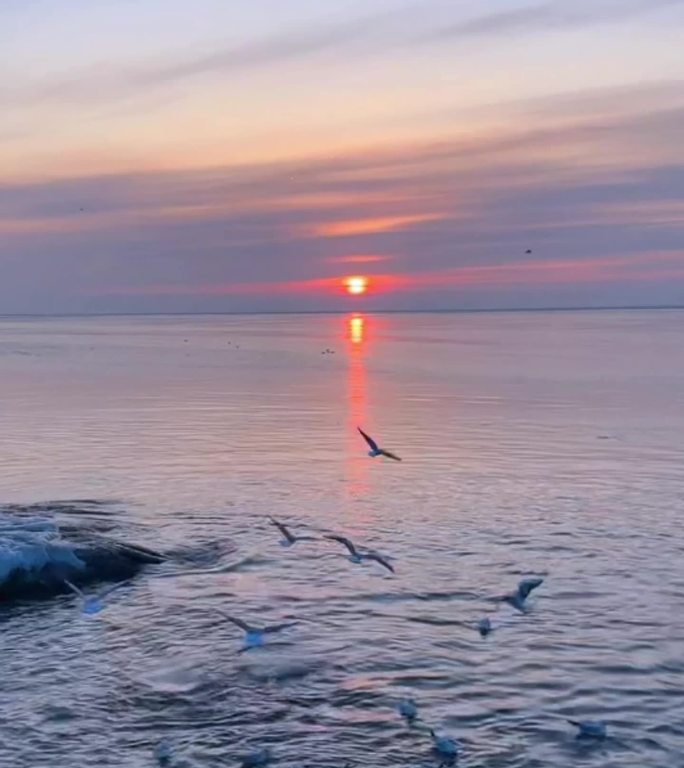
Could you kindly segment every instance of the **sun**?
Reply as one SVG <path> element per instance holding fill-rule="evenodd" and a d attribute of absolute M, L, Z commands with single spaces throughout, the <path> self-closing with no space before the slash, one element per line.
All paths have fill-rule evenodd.
<path fill-rule="evenodd" d="M 363 276 L 351 276 L 344 279 L 344 284 L 348 293 L 352 295 L 360 295 L 366 293 L 368 286 L 368 279 Z"/>

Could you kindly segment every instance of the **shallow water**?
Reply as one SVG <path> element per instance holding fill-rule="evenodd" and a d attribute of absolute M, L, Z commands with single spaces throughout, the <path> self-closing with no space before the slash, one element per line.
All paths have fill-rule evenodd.
<path fill-rule="evenodd" d="M 96 518 L 109 534 L 162 551 L 169 560 L 144 569 L 95 616 L 83 617 L 73 594 L 0 606 L 0 766 L 150 766 L 159 739 L 172 740 L 179 766 L 232 766 L 245 753 L 270 745 L 279 766 L 436 766 L 424 728 L 427 724 L 462 741 L 466 768 L 530 768 L 567 765 L 632 768 L 677 766 L 684 753 L 684 538 L 681 528 L 684 416 L 684 311 L 405 315 L 0 319 L 1 429 L 0 503 L 21 505 L 50 500 L 93 500 L 57 513 L 57 523 L 91 525 Z M 268 514 L 309 533 L 341 532 L 394 558 L 394 577 L 375 564 L 352 565 L 339 545 L 324 540 L 283 549 Z M 266 646 L 239 655 L 242 634 L 220 616 L 222 610 L 257 624 L 298 619 L 302 624 L 270 639 Z M 533 573 L 546 577 L 524 616 L 491 601 Z M 597 744 L 577 741 L 565 718 L 607 720 L 610 738 Z M 401 464 L 367 457 L 355 425 L 359 424 L 405 459 Z M 422 723 L 405 727 L 394 708 L 405 695 L 417 699 Z M 500 628 L 483 640 L 474 627 L 489 613 Z"/>

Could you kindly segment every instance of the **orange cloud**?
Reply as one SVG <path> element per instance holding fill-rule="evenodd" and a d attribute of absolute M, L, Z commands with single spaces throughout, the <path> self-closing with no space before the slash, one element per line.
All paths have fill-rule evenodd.
<path fill-rule="evenodd" d="M 306 229 L 303 234 L 309 237 L 342 237 L 358 235 L 376 234 L 410 228 L 416 224 L 443 219 L 447 217 L 445 213 L 427 213 L 423 214 L 403 215 L 324 222 L 316 224 Z"/>
<path fill-rule="evenodd" d="M 177 296 L 195 295 L 204 296 L 253 295 L 278 295 L 304 293 L 328 293 L 331 289 L 339 290 L 341 278 L 321 278 L 305 280 L 252 282 L 248 283 L 222 283 L 189 285 L 183 284 L 163 284 L 114 288 L 106 290 L 102 294 L 115 295 Z"/>
<path fill-rule="evenodd" d="M 84 210 L 80 210 L 81 201 L 75 204 L 73 210 L 56 215 L 0 216 L 0 235 L 64 234 L 113 230 L 123 226 L 208 221 L 220 219 L 233 220 L 240 214 L 266 215 L 270 213 L 287 212 L 317 213 L 329 209 L 360 206 L 367 211 L 374 207 L 398 206 L 410 202 L 409 193 L 393 193 L 389 191 L 348 193 L 334 192 L 298 193 L 285 189 L 274 189 L 267 193 L 245 194 L 238 197 L 229 188 L 215 199 L 193 202 L 147 204 L 144 197 L 139 198 L 133 193 L 118 200 L 119 205 L 112 209 L 90 209 L 86 201 Z M 403 227 L 419 221 L 441 218 L 440 214 L 384 217 L 363 222 L 368 228 L 359 227 L 357 234 Z M 319 227 L 284 225 L 278 237 L 319 237 L 314 232 Z M 388 257 L 368 255 L 366 261 L 377 261 Z M 353 228 L 354 222 L 333 222 L 330 226 L 349 224 Z M 258 234 L 249 240 L 264 240 L 263 236 Z M 356 258 L 360 261 L 363 255 L 348 257 L 350 262 Z"/>
<path fill-rule="evenodd" d="M 349 263 L 353 264 L 362 263 L 373 263 L 390 260 L 392 257 L 388 255 L 372 254 L 359 254 L 357 255 L 349 255 L 328 257 L 327 261 L 331 263 Z"/>
<path fill-rule="evenodd" d="M 684 251 L 660 251 L 643 254 L 614 255 L 590 259 L 571 259 L 555 261 L 522 261 L 500 264 L 467 266 L 427 273 L 373 275 L 373 281 L 376 291 L 402 291 L 435 286 L 487 286 L 543 284 L 574 284 L 595 282 L 657 280 L 672 273 L 671 269 L 655 268 L 659 262 L 667 265 L 673 261 L 684 268 Z"/>

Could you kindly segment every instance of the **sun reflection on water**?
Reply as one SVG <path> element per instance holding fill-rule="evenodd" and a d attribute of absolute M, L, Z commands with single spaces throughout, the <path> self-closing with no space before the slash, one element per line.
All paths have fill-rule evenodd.
<path fill-rule="evenodd" d="M 365 318 L 360 315 L 354 315 L 348 319 L 348 336 L 352 344 L 361 344 L 364 340 L 364 330 Z"/>
<path fill-rule="evenodd" d="M 356 313 L 345 317 L 344 333 L 346 342 L 347 366 L 347 404 L 349 444 L 347 470 L 347 484 L 349 495 L 354 497 L 364 492 L 366 488 L 366 475 L 368 467 L 364 454 L 363 447 L 359 442 L 358 426 L 363 426 L 367 420 L 367 385 L 365 363 L 365 356 L 368 352 L 367 333 L 367 318 L 360 314 Z"/>

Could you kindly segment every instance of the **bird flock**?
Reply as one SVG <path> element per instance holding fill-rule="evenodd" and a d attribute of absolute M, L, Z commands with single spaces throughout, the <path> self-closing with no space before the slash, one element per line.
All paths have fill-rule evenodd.
<path fill-rule="evenodd" d="M 262 626 L 256 626 L 227 613 L 219 612 L 224 619 L 243 632 L 243 645 L 236 651 L 240 654 L 263 646 L 269 637 L 298 626 L 300 621 L 292 621 Z M 375 551 L 362 548 L 342 534 L 324 534 L 322 538 L 342 545 L 347 550 L 347 560 L 359 566 L 365 562 L 375 563 L 394 575 L 395 569 L 387 557 Z M 454 765 L 463 749 L 463 744 L 447 735 L 441 735 L 430 727 L 426 727 L 426 734 L 430 736 L 433 753 L 440 759 L 440 767 Z M 81 610 L 84 615 L 90 616 L 100 613 L 105 607 L 105 599 L 128 582 L 119 582 L 95 594 L 87 595 L 71 581 L 64 579 L 64 584 L 81 600 Z M 520 613 L 527 613 L 527 601 L 531 593 L 545 581 L 540 576 L 521 580 L 514 591 L 496 598 L 494 602 L 507 604 Z M 608 733 L 605 722 L 592 720 L 568 720 L 577 730 L 577 737 L 584 739 L 605 739 Z M 301 542 L 310 542 L 320 540 L 316 536 L 295 534 L 288 526 L 270 516 L 269 521 L 282 535 L 280 546 L 291 547 Z M 396 709 L 400 717 L 412 728 L 420 719 L 418 705 L 414 698 L 406 698 L 398 702 Z M 271 762 L 273 755 L 270 749 L 264 748 L 243 757 L 241 768 L 259 768 Z M 158 743 L 154 751 L 154 757 L 160 766 L 171 766 L 175 757 L 175 751 L 170 741 L 165 739 Z M 399 462 L 403 460 L 394 453 L 380 447 L 374 439 L 359 427 L 358 431 L 368 445 L 368 455 L 373 458 L 381 456 Z M 479 620 L 475 628 L 484 639 L 498 627 L 488 615 Z M 343 767 L 350 768 L 350 763 Z"/>

